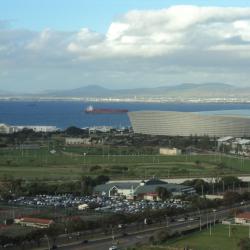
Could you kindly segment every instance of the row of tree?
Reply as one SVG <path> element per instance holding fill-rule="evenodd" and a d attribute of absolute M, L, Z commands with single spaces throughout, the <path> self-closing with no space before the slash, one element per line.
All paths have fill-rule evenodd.
<path fill-rule="evenodd" d="M 52 183 L 36 181 L 28 181 L 20 178 L 18 179 L 7 179 L 1 182 L 0 193 L 0 198 L 7 200 L 14 197 L 23 196 L 31 196 L 41 194 L 64 194 L 68 193 L 76 195 L 88 195 L 92 194 L 93 188 L 97 185 L 103 184 L 109 181 L 109 177 L 104 175 L 100 175 L 96 177 L 82 176 L 80 180 L 78 181 L 64 182 Z"/>
<path fill-rule="evenodd" d="M 220 178 L 215 178 L 212 182 L 208 182 L 202 179 L 198 179 L 188 180 L 182 183 L 185 185 L 190 186 L 191 186 L 195 189 L 198 194 L 203 195 L 208 194 L 223 193 L 226 191 L 234 191 L 239 190 L 239 189 L 248 187 L 248 183 L 246 182 L 241 181 L 238 177 L 232 176 L 224 176 Z"/>

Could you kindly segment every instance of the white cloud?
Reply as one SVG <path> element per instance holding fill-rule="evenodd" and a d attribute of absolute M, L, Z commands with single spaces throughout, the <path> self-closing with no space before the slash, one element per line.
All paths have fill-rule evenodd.
<path fill-rule="evenodd" d="M 234 48 L 230 42 L 232 38 L 237 37 L 244 41 L 249 41 L 250 35 L 250 30 L 249 26 L 250 20 L 250 8 L 234 8 L 212 7 L 182 6 L 176 6 L 161 10 L 141 11 L 130 11 L 111 24 L 106 35 L 99 40 L 92 40 L 93 44 L 87 48 L 84 41 L 76 42 L 74 41 L 70 43 L 69 48 L 70 52 L 81 52 L 80 57 L 105 57 L 135 56 L 148 57 L 165 55 L 173 53 L 177 50 L 198 50 L 196 49 L 208 50 L 215 47 L 224 47 L 229 43 L 228 48 L 238 50 L 237 43 Z M 94 33 L 90 34 L 88 32 L 87 37 L 97 36 Z"/>
<path fill-rule="evenodd" d="M 176 83 L 186 81 L 202 82 L 207 81 L 221 81 L 231 79 L 231 83 L 249 84 L 246 80 L 249 75 L 248 70 L 250 63 L 250 8 L 201 7 L 195 6 L 174 6 L 162 10 L 130 11 L 111 23 L 105 35 L 93 31 L 88 28 L 83 28 L 76 32 L 60 32 L 48 28 L 40 32 L 25 30 L 10 29 L 6 26 L 4 21 L 0 21 L 0 67 L 12 70 L 11 82 L 21 74 L 24 79 L 27 74 L 32 79 L 38 79 L 41 71 L 42 78 L 46 77 L 45 72 L 49 72 L 47 78 L 50 82 L 59 82 L 66 85 L 66 77 L 59 75 L 68 72 L 67 80 L 71 78 L 77 82 L 76 84 L 106 83 L 115 84 L 114 79 L 122 87 L 132 83 L 135 78 L 143 84 L 149 84 L 149 79 L 157 85 L 165 83 Z M 4 80 L 10 80 L 7 74 Z M 121 75 L 125 77 L 116 78 Z"/>

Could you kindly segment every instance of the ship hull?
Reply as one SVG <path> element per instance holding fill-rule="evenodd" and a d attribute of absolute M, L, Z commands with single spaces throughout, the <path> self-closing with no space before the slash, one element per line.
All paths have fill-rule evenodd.
<path fill-rule="evenodd" d="M 90 114 L 117 114 L 126 113 L 129 111 L 125 109 L 94 109 L 92 110 L 85 110 L 85 113 Z"/>

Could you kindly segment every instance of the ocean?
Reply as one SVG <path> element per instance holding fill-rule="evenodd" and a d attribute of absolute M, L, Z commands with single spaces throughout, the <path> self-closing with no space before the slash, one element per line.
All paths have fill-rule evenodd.
<path fill-rule="evenodd" d="M 11 125 L 52 125 L 62 129 L 72 126 L 82 127 L 101 126 L 126 127 L 130 126 L 129 118 L 127 114 L 86 114 L 84 111 L 87 106 L 92 105 L 96 108 L 129 109 L 127 110 L 132 111 L 147 110 L 178 111 L 190 112 L 224 110 L 237 110 L 241 109 L 244 110 L 250 114 L 250 104 L 228 103 L 137 103 L 117 102 L 113 103 L 109 102 L 101 103 L 100 102 L 94 103 L 87 103 L 75 101 L 40 101 L 36 102 L 32 101 L 0 101 L 0 123 L 5 123 Z"/>

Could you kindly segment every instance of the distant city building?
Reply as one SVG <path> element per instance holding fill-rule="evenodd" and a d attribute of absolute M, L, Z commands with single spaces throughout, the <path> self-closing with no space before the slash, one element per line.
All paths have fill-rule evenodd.
<path fill-rule="evenodd" d="M 161 187 L 172 193 L 173 196 L 176 196 L 184 194 L 189 194 L 191 195 L 196 193 L 194 188 L 188 186 L 176 184 L 168 183 L 164 181 L 154 178 L 147 181 L 135 182 L 110 182 L 106 184 L 96 186 L 94 189 L 94 193 L 97 195 L 109 196 L 110 197 L 119 196 L 123 196 L 129 199 L 133 199 L 156 200 L 160 200 L 159 193 L 158 195 L 157 188 Z"/>
<path fill-rule="evenodd" d="M 160 148 L 159 151 L 160 155 L 179 155 L 181 154 L 181 150 L 176 148 Z"/>
<path fill-rule="evenodd" d="M 28 126 L 15 126 L 14 128 L 18 130 L 15 132 L 20 131 L 24 129 L 30 129 L 34 131 L 35 132 L 54 132 L 58 131 L 58 128 L 55 126 L 43 126 L 33 125 L 35 126 L 31 125 L 26 125 Z"/>
<path fill-rule="evenodd" d="M 223 112 L 184 112 L 162 111 L 136 111 L 134 112 L 130 112 L 128 113 L 134 132 L 134 133 L 154 135 L 181 136 L 188 136 L 192 135 L 203 136 L 205 135 L 213 137 L 223 137 L 227 136 L 238 137 L 250 137 L 250 116 L 244 116 L 243 113 L 234 111 L 230 112 Z"/>
<path fill-rule="evenodd" d="M 250 156 L 250 141 L 249 139 L 241 138 L 227 137 L 223 137 L 225 138 L 220 138 L 217 140 L 218 144 L 218 149 L 223 152 L 226 153 L 241 155 L 246 156 Z"/>
<path fill-rule="evenodd" d="M 2 124 L 4 123 L 0 124 L 0 134 L 8 134 L 13 133 L 13 128 L 10 126 L 6 124 Z"/>
<path fill-rule="evenodd" d="M 88 128 L 90 133 L 99 132 L 104 132 L 104 133 L 108 132 L 114 128 L 111 126 L 95 126 L 93 127 Z"/>
<path fill-rule="evenodd" d="M 65 144 L 70 145 L 79 145 L 83 144 L 90 145 L 91 143 L 91 138 L 79 138 L 67 137 L 69 138 L 65 138 Z"/>
<path fill-rule="evenodd" d="M 22 131 L 24 129 L 30 129 L 34 131 L 35 132 L 54 132 L 60 130 L 55 126 L 40 126 L 36 125 L 32 126 L 33 125 L 21 126 L 15 126 L 3 124 L 0 124 L 0 133 L 5 134 L 10 134 L 16 132 Z"/>

